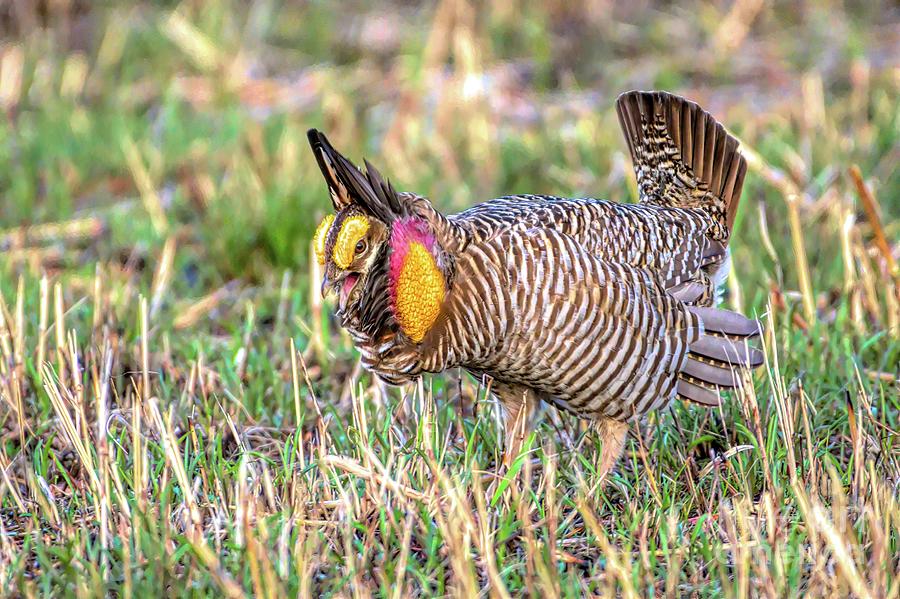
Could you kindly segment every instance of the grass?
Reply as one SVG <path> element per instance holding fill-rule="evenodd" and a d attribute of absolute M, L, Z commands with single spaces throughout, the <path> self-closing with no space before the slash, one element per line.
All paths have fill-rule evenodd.
<path fill-rule="evenodd" d="M 13 595 L 369 596 L 472 595 L 900 596 L 900 290 L 897 267 L 900 210 L 897 9 L 889 3 L 808 3 L 803 9 L 752 2 L 638 9 L 524 5 L 497 0 L 480 9 L 452 0 L 423 7 L 239 2 L 14 4 L 0 10 L 0 107 L 0 491 L 0 585 Z M 368 157 L 401 188 L 422 191 L 448 212 L 504 193 L 529 192 L 631 199 L 635 187 L 611 104 L 618 92 L 636 87 L 663 87 L 698 99 L 743 139 L 751 164 L 736 230 L 727 305 L 764 318 L 767 362 L 747 393 L 710 412 L 677 404 L 632 427 L 623 461 L 603 488 L 596 477 L 599 447 L 584 423 L 549 410 L 511 477 L 488 496 L 481 480 L 500 456 L 498 410 L 478 382 L 457 371 L 428 377 L 420 385 L 395 391 L 374 385 L 318 297 L 308 237 L 330 204 L 304 137 L 316 125 L 353 158 Z"/>

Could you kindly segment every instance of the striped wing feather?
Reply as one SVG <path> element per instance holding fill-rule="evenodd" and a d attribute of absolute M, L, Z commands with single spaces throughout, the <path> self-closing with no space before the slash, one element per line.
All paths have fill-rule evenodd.
<path fill-rule="evenodd" d="M 602 260 L 618 262 L 656 272 L 667 289 L 682 292 L 686 301 L 694 301 L 707 292 L 708 282 L 702 279 L 702 270 L 721 261 L 726 247 L 705 235 L 711 224 L 708 214 L 700 210 L 662 207 L 653 205 L 627 204 L 595 199 L 571 199 L 548 196 L 520 195 L 501 198 L 485 202 L 449 218 L 476 244 L 488 240 L 509 230 L 527 230 L 533 228 L 552 229 L 571 237 L 593 255 Z M 685 287 L 691 281 L 698 283 L 695 289 Z"/>
<path fill-rule="evenodd" d="M 471 259 L 459 265 L 458 302 L 451 308 L 459 311 L 460 321 L 470 323 L 468 328 L 459 325 L 449 337 L 464 336 L 463 345 L 476 349 L 463 365 L 481 372 L 490 372 L 503 382 L 527 385 L 541 392 L 547 400 L 581 415 L 626 419 L 663 405 L 674 397 L 678 374 L 687 359 L 688 346 L 700 337 L 701 321 L 670 295 L 652 273 L 626 264 L 605 262 L 588 252 L 577 240 L 554 229 L 512 230 L 483 244 Z"/>

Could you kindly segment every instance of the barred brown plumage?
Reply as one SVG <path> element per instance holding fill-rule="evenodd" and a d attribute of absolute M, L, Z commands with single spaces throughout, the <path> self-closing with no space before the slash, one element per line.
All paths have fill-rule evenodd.
<path fill-rule="evenodd" d="M 639 204 L 519 194 L 491 200 L 449 217 L 438 213 L 424 196 L 396 191 L 367 161 L 364 173 L 337 152 L 320 132 L 309 131 L 310 142 L 329 187 L 336 214 L 318 243 L 326 262 L 323 292 L 334 288 L 339 294 L 338 316 L 360 351 L 363 365 L 388 383 L 400 384 L 424 374 L 461 366 L 477 376 L 491 377 L 493 391 L 507 411 L 507 459 L 513 458 L 534 408 L 542 401 L 597 422 L 604 442 L 602 469 L 611 468 L 622 448 L 628 422 L 679 397 L 703 405 L 718 405 L 720 390 L 738 386 L 741 371 L 761 365 L 762 353 L 746 344 L 759 334 L 758 324 L 742 315 L 713 307 L 728 267 L 728 243 L 746 169 L 735 138 L 696 104 L 664 92 L 629 92 L 618 98 L 617 109 L 638 178 Z M 415 268 L 404 267 L 409 255 L 416 260 Z M 420 297 L 429 305 L 415 310 Z"/>

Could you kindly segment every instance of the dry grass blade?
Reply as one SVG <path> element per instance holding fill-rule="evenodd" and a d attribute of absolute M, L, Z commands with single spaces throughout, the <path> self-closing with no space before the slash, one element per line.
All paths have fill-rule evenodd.
<path fill-rule="evenodd" d="M 812 505 L 813 522 L 827 541 L 846 580 L 853 591 L 853 595 L 862 599 L 875 599 L 857 568 L 853 557 L 849 551 L 847 542 L 835 528 L 824 508 L 820 505 Z"/>
<path fill-rule="evenodd" d="M 174 236 L 171 236 L 166 239 L 154 276 L 152 288 L 150 307 L 150 318 L 152 319 L 159 311 L 173 275 L 172 271 L 176 252 L 177 242 Z"/>
<path fill-rule="evenodd" d="M 609 541 L 608 537 L 599 523 L 594 512 L 582 497 L 578 502 L 578 509 L 584 519 L 586 526 L 594 536 L 595 540 L 608 563 L 607 571 L 621 586 L 622 597 L 633 598 L 637 597 L 631 578 L 631 573 L 622 558 L 625 557 Z"/>
<path fill-rule="evenodd" d="M 46 363 L 43 368 L 44 372 L 44 389 L 50 399 L 57 417 L 60 421 L 64 433 L 69 442 L 74 448 L 84 470 L 89 478 L 95 494 L 99 496 L 101 485 L 97 475 L 97 469 L 92 455 L 78 430 L 67 405 L 67 401 L 63 396 L 63 391 L 50 366 Z"/>
<path fill-rule="evenodd" d="M 322 462 L 329 467 L 334 467 L 365 480 L 378 484 L 383 484 L 389 489 L 410 499 L 421 501 L 426 501 L 430 499 L 429 495 L 408 487 L 397 482 L 382 472 L 376 472 L 363 466 L 357 461 L 347 457 L 332 455 L 325 455 Z"/>
<path fill-rule="evenodd" d="M 243 590 L 228 573 L 222 570 L 220 562 L 209 546 L 203 543 L 189 540 L 192 550 L 206 568 L 226 597 L 230 599 L 241 599 L 247 596 Z"/>
<path fill-rule="evenodd" d="M 20 513 L 24 513 L 27 511 L 24 500 L 21 496 L 18 490 L 18 486 L 10 477 L 10 465 L 4 451 L 0 451 L 0 475 L 2 475 L 2 488 L 0 488 L 0 501 L 5 496 L 6 492 L 10 493 Z"/>
<path fill-rule="evenodd" d="M 42 224 L 5 230 L 0 232 L 0 250 L 18 249 L 48 243 L 69 243 L 95 239 L 102 235 L 107 229 L 107 223 L 99 217 L 92 216 L 90 217 L 78 218 L 60 222 Z"/>
<path fill-rule="evenodd" d="M 894 276 L 898 275 L 897 265 L 894 260 L 891 248 L 887 240 L 880 218 L 877 200 L 871 192 L 863 179 L 861 171 L 857 165 L 852 165 L 848 171 L 854 184 L 872 230 L 875 242 L 887 266 L 887 272 Z"/>
<path fill-rule="evenodd" d="M 0 51 L 0 105 L 6 112 L 14 109 L 19 101 L 22 90 L 23 68 L 25 60 L 25 54 L 21 45 L 17 44 L 9 44 Z"/>
<path fill-rule="evenodd" d="M 786 197 L 791 236 L 797 273 L 802 297 L 805 317 L 808 324 L 816 321 L 815 302 L 811 282 L 809 263 L 807 256 L 799 211 L 799 195 L 793 194 Z"/>
<path fill-rule="evenodd" d="M 174 328 L 178 330 L 188 328 L 194 325 L 203 317 L 218 306 L 222 301 L 230 295 L 234 287 L 234 283 L 229 283 L 207 295 L 191 305 L 177 316 L 174 322 Z"/>
<path fill-rule="evenodd" d="M 140 194 L 145 209 L 149 215 L 152 223 L 158 234 L 164 235 L 168 228 L 168 223 L 161 199 L 152 181 L 139 149 L 132 139 L 126 137 L 122 139 L 121 146 L 136 186 Z"/>

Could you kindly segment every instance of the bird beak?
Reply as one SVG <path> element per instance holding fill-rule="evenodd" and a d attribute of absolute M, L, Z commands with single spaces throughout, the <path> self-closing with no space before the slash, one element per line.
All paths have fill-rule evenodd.
<path fill-rule="evenodd" d="M 322 299 L 326 299 L 329 294 L 332 290 L 332 284 L 326 273 L 323 277 L 320 290 Z"/>

